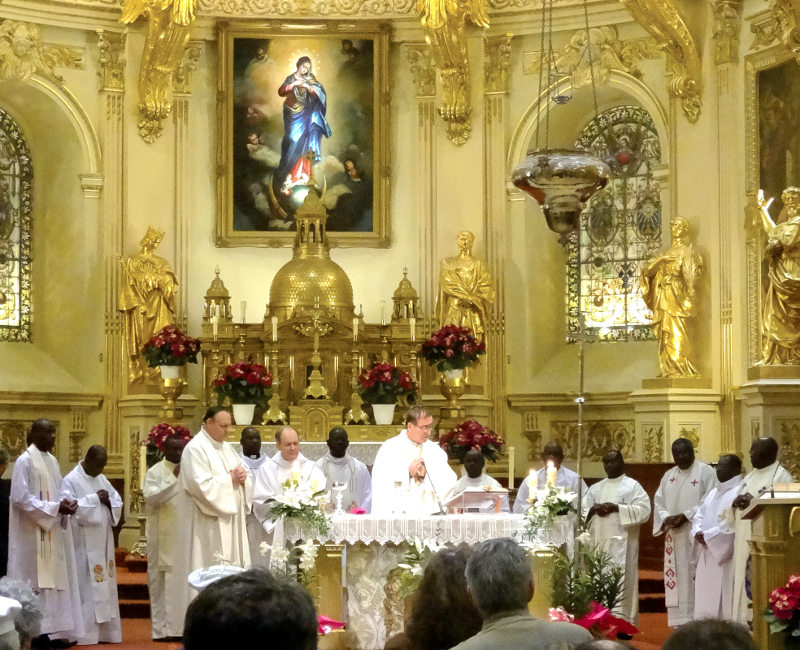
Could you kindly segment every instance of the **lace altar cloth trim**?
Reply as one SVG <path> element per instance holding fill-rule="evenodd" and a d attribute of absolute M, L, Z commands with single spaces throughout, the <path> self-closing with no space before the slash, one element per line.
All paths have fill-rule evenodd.
<path fill-rule="evenodd" d="M 423 540 L 434 540 L 439 543 L 447 543 L 458 544 L 464 542 L 472 544 L 499 537 L 518 537 L 524 527 L 524 514 L 493 515 L 463 514 L 461 515 L 405 518 L 396 516 L 350 515 L 333 518 L 330 532 L 326 539 L 318 538 L 318 541 L 353 544 L 360 542 L 367 544 L 375 542 L 381 545 L 398 544 L 417 537 Z M 302 539 L 308 539 L 296 522 L 286 519 L 286 539 L 293 542 Z"/>

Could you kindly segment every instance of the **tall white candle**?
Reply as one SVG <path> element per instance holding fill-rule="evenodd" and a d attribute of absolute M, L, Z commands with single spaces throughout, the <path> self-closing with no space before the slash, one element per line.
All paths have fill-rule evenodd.
<path fill-rule="evenodd" d="M 272 332 L 272 341 L 273 343 L 277 342 L 278 320 L 277 316 L 271 316 Z"/>
<path fill-rule="evenodd" d="M 380 317 L 381 325 L 384 326 L 386 325 L 385 310 L 386 305 L 386 301 L 382 300 L 381 302 L 380 300 Z"/>
<path fill-rule="evenodd" d="M 246 323 L 246 309 L 247 305 L 246 301 L 242 300 L 241 303 L 241 320 L 242 324 Z"/>
<path fill-rule="evenodd" d="M 357 342 L 358 338 L 359 319 L 356 317 L 354 317 L 352 323 L 353 321 L 353 342 Z"/>
<path fill-rule="evenodd" d="M 416 328 L 416 318 L 412 317 L 409 319 L 410 329 L 410 338 L 412 342 L 415 342 L 416 338 L 415 332 Z"/>
<path fill-rule="evenodd" d="M 547 482 L 548 487 L 555 486 L 557 473 L 557 469 L 554 464 L 553 460 L 547 460 L 547 468 L 546 472 Z"/>
<path fill-rule="evenodd" d="M 508 485 L 509 489 L 514 487 L 515 456 L 515 448 L 512 446 L 508 446 L 508 474 L 509 472 Z"/>
<path fill-rule="evenodd" d="M 217 339 L 218 333 L 218 317 L 216 314 L 211 317 L 212 331 L 212 335 L 215 341 Z"/>

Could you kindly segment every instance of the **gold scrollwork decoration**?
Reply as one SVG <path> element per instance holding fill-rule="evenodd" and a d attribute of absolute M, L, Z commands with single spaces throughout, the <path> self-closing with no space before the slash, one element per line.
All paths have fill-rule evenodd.
<path fill-rule="evenodd" d="M 585 422 L 584 426 L 585 436 L 583 442 L 583 459 L 591 461 L 600 461 L 606 452 L 613 449 L 620 450 L 625 458 L 632 459 L 635 453 L 635 421 L 623 420 L 602 420 Z M 566 457 L 573 458 L 577 457 L 577 435 L 578 429 L 576 421 L 551 421 L 551 435 L 550 439 L 559 442 L 562 446 Z"/>
<path fill-rule="evenodd" d="M 679 437 L 688 439 L 692 444 L 693 448 L 697 451 L 700 441 L 700 426 L 693 424 L 680 425 L 679 433 Z"/>
<path fill-rule="evenodd" d="M 693 123 L 697 121 L 702 106 L 701 91 L 701 60 L 695 40 L 675 5 L 675 0 L 622 0 L 623 4 L 635 20 L 657 40 L 661 49 L 666 52 L 668 69 L 672 77 L 668 85 L 670 95 L 681 101 L 683 111 L 688 120 Z"/>
<path fill-rule="evenodd" d="M 484 65 L 484 93 L 508 93 L 512 34 L 504 34 L 502 35 L 484 39 L 485 60 Z"/>
<path fill-rule="evenodd" d="M 63 78 L 55 72 L 55 67 L 83 68 L 82 55 L 79 50 L 65 46 L 44 44 L 41 39 L 41 27 L 35 24 L 4 19 L 0 25 L 0 79 L 27 81 L 35 73 L 63 82 Z"/>
<path fill-rule="evenodd" d="M 741 0 L 716 0 L 712 5 L 712 11 L 714 20 L 713 35 L 715 50 L 715 63 L 719 65 L 737 62 L 740 39 L 741 22 L 740 18 Z"/>
<path fill-rule="evenodd" d="M 776 32 L 783 45 L 793 53 L 796 59 L 800 64 L 800 3 L 796 0 L 769 0 L 769 7 L 776 21 Z"/>
<path fill-rule="evenodd" d="M 98 38 L 98 59 L 100 66 L 98 73 L 103 89 L 110 90 L 122 90 L 124 86 L 124 75 L 126 62 L 123 58 L 127 36 L 125 33 L 116 33 L 101 29 L 97 29 L 96 33 Z"/>
<path fill-rule="evenodd" d="M 664 435 L 663 425 L 659 424 L 645 424 L 642 428 L 642 434 L 644 450 L 643 459 L 645 463 L 659 463 L 663 461 Z"/>
<path fill-rule="evenodd" d="M 26 443 L 28 430 L 30 429 L 32 419 L 26 420 L 0 420 L 0 443 L 9 453 L 11 461 L 15 461 L 17 457 L 25 451 L 27 447 Z"/>
<path fill-rule="evenodd" d="M 140 116 L 138 127 L 140 136 L 150 144 L 160 137 L 165 119 L 171 111 L 173 74 L 184 53 L 195 16 L 196 0 L 168 0 L 162 3 L 151 0 L 124 0 L 120 22 L 131 23 L 141 16 L 148 17 L 148 30 L 142 56 L 139 80 L 139 99 L 138 108 Z"/>
<path fill-rule="evenodd" d="M 173 76 L 173 81 L 174 91 L 179 93 L 186 94 L 190 92 L 191 75 L 196 70 L 199 59 L 203 49 L 203 42 L 192 40 L 187 43 L 183 55 L 175 68 Z"/>
<path fill-rule="evenodd" d="M 129 508 L 131 513 L 144 513 L 144 497 L 139 480 L 141 468 L 140 465 L 140 433 L 139 429 L 134 427 L 130 430 L 129 441 L 129 461 L 131 482 L 130 487 L 130 504 Z"/>
<path fill-rule="evenodd" d="M 445 99 L 437 111 L 446 123 L 448 139 L 456 145 L 465 144 L 471 133 L 471 112 L 469 63 L 466 38 L 466 22 L 468 18 L 477 27 L 488 28 L 489 20 L 485 0 L 417 0 L 417 11 L 426 34 L 426 41 L 430 44 L 434 60 L 439 70 Z"/>

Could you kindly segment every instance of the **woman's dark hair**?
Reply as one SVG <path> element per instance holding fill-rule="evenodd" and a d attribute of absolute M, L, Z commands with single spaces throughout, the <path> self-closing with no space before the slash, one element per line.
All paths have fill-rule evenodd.
<path fill-rule="evenodd" d="M 475 635 L 481 629 L 482 618 L 467 590 L 465 571 L 472 550 L 466 545 L 462 545 L 454 549 L 445 548 L 433 555 L 425 569 L 421 583 L 414 596 L 410 620 L 405 631 L 409 646 L 417 650 L 431 650 L 448 649 Z"/>

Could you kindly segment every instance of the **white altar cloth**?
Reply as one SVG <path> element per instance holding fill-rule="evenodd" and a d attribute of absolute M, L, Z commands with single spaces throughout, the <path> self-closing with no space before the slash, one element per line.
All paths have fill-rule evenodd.
<path fill-rule="evenodd" d="M 499 514 L 470 514 L 408 518 L 394 516 L 348 515 L 332 518 L 331 532 L 326 536 L 314 536 L 317 541 L 344 545 L 342 587 L 347 595 L 344 618 L 348 625 L 348 648 L 370 650 L 383 648 L 387 638 L 403 630 L 402 604 L 392 598 L 391 587 L 387 590 L 387 579 L 391 571 L 396 568 L 409 548 L 407 541 L 416 538 L 434 541 L 438 544 L 475 544 L 497 537 L 515 537 L 519 539 L 524 526 L 524 515 L 503 513 Z M 286 541 L 293 542 L 310 539 L 293 520 L 285 520 Z M 335 613 L 322 612 L 335 618 Z"/>

